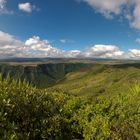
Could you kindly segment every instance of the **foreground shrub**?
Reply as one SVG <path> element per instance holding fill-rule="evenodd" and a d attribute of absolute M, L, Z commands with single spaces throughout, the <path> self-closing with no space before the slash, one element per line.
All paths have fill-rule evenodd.
<path fill-rule="evenodd" d="M 60 122 L 61 117 L 59 112 L 64 103 L 67 98 L 67 96 L 62 96 L 54 94 L 56 93 L 50 94 L 46 93 L 45 91 L 39 90 L 30 86 L 28 83 L 19 81 L 11 81 L 10 78 L 3 80 L 0 77 L 0 139 L 25 139 L 23 140 L 30 139 L 54 139 L 57 137 L 61 136 L 60 127 Z"/>
<path fill-rule="evenodd" d="M 96 140 L 134 140 L 140 139 L 140 101 L 139 103 L 140 95 L 140 85 L 138 84 L 131 89 L 129 93 L 114 94 L 102 95 L 95 98 L 82 97 L 78 97 L 72 96 L 55 91 L 53 92 L 47 93 L 46 90 L 39 90 L 33 87 L 26 82 L 11 80 L 8 76 L 4 81 L 0 75 L 0 139 L 5 140 L 37 140 L 41 139 L 48 140 L 71 140 L 75 139 Z"/>

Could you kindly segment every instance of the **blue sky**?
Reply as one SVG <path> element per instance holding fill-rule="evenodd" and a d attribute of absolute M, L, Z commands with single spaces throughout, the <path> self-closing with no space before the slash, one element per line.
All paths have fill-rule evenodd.
<path fill-rule="evenodd" d="M 58 52 L 54 55 L 51 57 L 61 57 L 66 56 L 75 57 L 79 56 L 96 57 L 120 57 L 120 55 L 113 55 L 109 53 L 121 54 L 121 58 L 128 57 L 140 58 L 140 39 L 139 41 L 140 33 L 140 26 L 138 22 L 140 19 L 140 14 L 138 14 L 137 9 L 139 9 L 140 2 L 138 0 L 134 0 L 136 3 L 128 3 L 128 0 L 124 0 L 124 2 L 113 0 L 104 0 L 104 2 L 99 2 L 99 0 L 19 0 L 0 0 L 0 29 L 1 33 L 0 46 L 1 47 L 0 51 L 6 52 L 6 47 L 2 44 L 10 46 L 11 42 L 10 43 L 5 41 L 6 37 L 13 42 L 12 46 L 13 52 L 3 55 L 3 57 L 14 56 L 18 56 L 15 48 L 19 47 L 16 43 L 18 41 L 20 42 L 20 56 L 32 57 L 39 56 L 47 57 L 51 56 L 49 51 L 47 52 L 49 46 L 53 48 L 53 53 Z M 102 56 L 98 54 L 103 54 Z M 41 46 L 40 48 L 37 46 Z M 87 54 L 83 53 L 87 52 Z"/>

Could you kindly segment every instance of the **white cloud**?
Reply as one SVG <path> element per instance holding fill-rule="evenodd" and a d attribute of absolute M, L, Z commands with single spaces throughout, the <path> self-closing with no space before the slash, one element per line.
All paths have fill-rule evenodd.
<path fill-rule="evenodd" d="M 87 58 L 85 57 L 98 58 L 107 58 L 124 59 L 128 58 L 135 59 L 140 59 L 140 50 L 136 49 L 131 49 L 126 52 L 122 51 L 118 46 L 112 45 L 106 45 L 102 44 L 94 45 L 82 51 L 78 50 L 70 50 L 68 51 L 59 49 L 53 46 L 48 40 L 43 40 L 39 38 L 41 37 L 35 36 L 34 36 L 30 38 L 25 41 L 22 41 L 18 39 L 14 36 L 4 32 L 0 31 L 0 58 L 19 57 L 51 57 L 56 58 L 60 57 L 69 58 L 76 58 L 80 57 Z"/>
<path fill-rule="evenodd" d="M 129 58 L 138 59 L 140 59 L 140 50 L 136 49 L 130 49 L 128 53 Z"/>
<path fill-rule="evenodd" d="M 121 7 L 124 3 L 125 5 L 128 0 L 102 0 L 104 1 L 100 0 L 81 0 L 85 2 L 86 2 L 95 9 L 96 9 L 96 11 L 101 13 L 108 18 L 112 17 L 112 14 L 116 14 L 116 15 L 120 14 L 122 9 L 121 8 Z"/>
<path fill-rule="evenodd" d="M 0 54 L 1 58 L 4 57 L 60 57 L 62 54 L 62 50 L 56 49 L 58 48 L 52 47 L 53 46 L 49 43 L 50 42 L 46 40 L 42 40 L 37 36 L 33 36 L 33 37 L 28 39 L 24 42 L 17 39 L 13 36 L 7 33 L 0 31 Z"/>
<path fill-rule="evenodd" d="M 0 9 L 1 9 L 5 8 L 6 0 L 0 0 Z"/>
<path fill-rule="evenodd" d="M 6 5 L 7 1 L 5 0 L 0 0 L 0 14 L 12 14 L 14 12 L 7 10 Z"/>
<path fill-rule="evenodd" d="M 79 50 L 72 50 L 68 51 L 63 51 L 62 55 L 60 56 L 64 57 L 71 58 L 71 57 L 76 58 L 80 56 L 81 55 L 81 51 Z"/>
<path fill-rule="evenodd" d="M 30 5 L 32 4 L 28 2 L 26 3 L 20 3 L 18 6 L 19 10 L 22 10 L 20 11 L 31 13 L 35 8 L 35 6 L 34 5 Z"/>
<path fill-rule="evenodd" d="M 102 45 L 94 45 L 94 46 L 87 49 L 82 53 L 82 56 L 86 57 L 101 58 L 122 58 L 124 54 L 124 52 L 119 49 L 120 48 L 114 45 L 104 45 L 100 44 Z"/>
<path fill-rule="evenodd" d="M 87 3 L 90 5 L 90 6 L 98 12 L 102 14 L 107 18 L 113 18 L 114 15 L 117 15 L 122 17 L 122 14 L 124 18 L 128 19 L 129 23 L 130 21 L 130 26 L 132 27 L 140 30 L 140 0 L 79 0 Z"/>
<path fill-rule="evenodd" d="M 131 26 L 137 29 L 140 29 L 140 0 L 136 0 L 135 6 L 132 17 L 133 17 L 133 20 L 131 22 Z"/>
<path fill-rule="evenodd" d="M 54 47 L 52 47 L 52 45 L 48 42 L 50 41 L 45 40 L 41 40 L 40 37 L 36 36 L 32 36 L 34 37 L 28 39 L 28 40 L 25 41 L 25 46 L 29 47 L 28 48 L 28 50 L 31 56 L 35 54 L 37 57 L 57 57 L 61 56 L 62 52 L 61 50 Z"/>
<path fill-rule="evenodd" d="M 5 33 L 1 31 L 0 32 L 0 57 L 13 57 L 15 56 L 20 57 L 22 56 L 21 53 L 24 53 L 25 47 L 24 48 L 24 43 L 21 41 L 17 39 L 13 36 L 7 33 Z"/>

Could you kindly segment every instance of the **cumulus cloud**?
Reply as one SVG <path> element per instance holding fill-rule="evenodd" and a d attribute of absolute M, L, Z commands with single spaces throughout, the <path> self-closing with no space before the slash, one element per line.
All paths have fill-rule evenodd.
<path fill-rule="evenodd" d="M 85 2 L 98 12 L 102 14 L 107 18 L 113 18 L 114 15 L 122 16 L 122 14 L 124 18 L 128 19 L 129 23 L 130 21 L 130 26 L 137 29 L 140 29 L 140 0 L 102 0 L 104 1 L 98 0 L 79 0 Z"/>
<path fill-rule="evenodd" d="M 24 44 L 23 42 L 17 39 L 13 36 L 7 33 L 5 33 L 1 31 L 0 32 L 0 57 L 14 57 L 16 55 L 18 57 L 24 56 L 21 54 L 24 53 L 24 48 L 25 50 Z"/>
<path fill-rule="evenodd" d="M 63 58 L 89 58 L 87 57 L 94 58 L 104 58 L 123 59 L 129 58 L 132 59 L 140 59 L 140 50 L 136 49 L 131 49 L 126 52 L 122 51 L 118 46 L 114 45 L 106 45 L 102 44 L 94 45 L 83 50 L 71 50 L 67 51 L 65 50 L 59 49 L 55 47 L 47 40 L 40 39 L 40 37 L 38 36 L 34 36 L 24 41 L 22 41 L 18 39 L 14 36 L 4 32 L 0 31 L 0 58 L 20 57 L 44 57 Z"/>
<path fill-rule="evenodd" d="M 7 0 L 0 0 L 0 9 L 3 9 L 5 7 L 6 1 Z"/>
<path fill-rule="evenodd" d="M 122 9 L 121 8 L 122 5 L 125 4 L 126 4 L 127 0 L 102 0 L 104 1 L 98 0 L 84 0 L 82 1 L 86 2 L 95 9 L 98 10 L 96 11 L 101 13 L 108 18 L 112 17 L 112 14 L 116 14 L 116 15 L 120 14 Z"/>
<path fill-rule="evenodd" d="M 49 41 L 47 40 L 41 40 L 39 36 L 34 36 L 30 38 L 25 41 L 22 41 L 18 39 L 12 35 L 9 34 L 4 32 L 0 31 L 0 58 L 17 57 L 75 57 L 81 52 L 78 50 L 73 50 L 67 51 L 63 50 L 53 47 Z"/>
<path fill-rule="evenodd" d="M 8 10 L 6 7 L 6 5 L 7 1 L 5 0 L 0 0 L 0 14 L 12 14 L 13 12 Z"/>
<path fill-rule="evenodd" d="M 68 51 L 63 51 L 62 55 L 61 56 L 63 57 L 76 58 L 80 56 L 81 55 L 81 51 L 79 50 L 72 50 Z"/>
<path fill-rule="evenodd" d="M 135 7 L 133 13 L 131 22 L 131 26 L 137 29 L 140 29 L 140 0 L 136 0 Z"/>
<path fill-rule="evenodd" d="M 82 55 L 82 56 L 86 57 L 101 58 L 122 58 L 124 56 L 124 52 L 120 50 L 117 46 L 113 45 L 95 45 L 91 47 L 90 47 L 83 52 Z"/>
<path fill-rule="evenodd" d="M 32 3 L 27 2 L 25 3 L 19 3 L 18 7 L 19 9 L 20 10 L 24 12 L 30 13 L 35 9 L 36 9 L 35 5 L 30 4 Z"/>
<path fill-rule="evenodd" d="M 129 58 L 136 59 L 140 59 L 140 50 L 136 49 L 130 49 L 128 53 Z"/>
<path fill-rule="evenodd" d="M 1 58 L 4 57 L 56 57 L 60 56 L 62 52 L 58 49 L 53 47 L 52 46 L 47 40 L 42 40 L 37 36 L 33 36 L 33 37 L 28 39 L 24 42 L 19 40 L 13 36 L 7 33 L 0 31 L 0 54 Z"/>
<path fill-rule="evenodd" d="M 34 53 L 37 57 L 56 57 L 61 56 L 62 51 L 61 50 L 54 47 L 52 47 L 52 46 L 49 42 L 48 40 L 41 40 L 40 37 L 36 36 L 32 36 L 34 37 L 28 39 L 28 40 L 25 41 L 25 46 L 29 47 L 28 48 L 28 52 L 29 50 L 31 57 Z"/>

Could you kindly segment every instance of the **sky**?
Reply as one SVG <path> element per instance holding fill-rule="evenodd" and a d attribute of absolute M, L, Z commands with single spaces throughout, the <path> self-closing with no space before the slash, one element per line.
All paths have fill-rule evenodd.
<path fill-rule="evenodd" d="M 84 58 L 88 57 L 93 58 L 133 59 L 140 59 L 140 0 L 96 0 L 0 0 L 0 58 L 23 57 L 51 57 L 56 58 L 63 57 Z"/>

